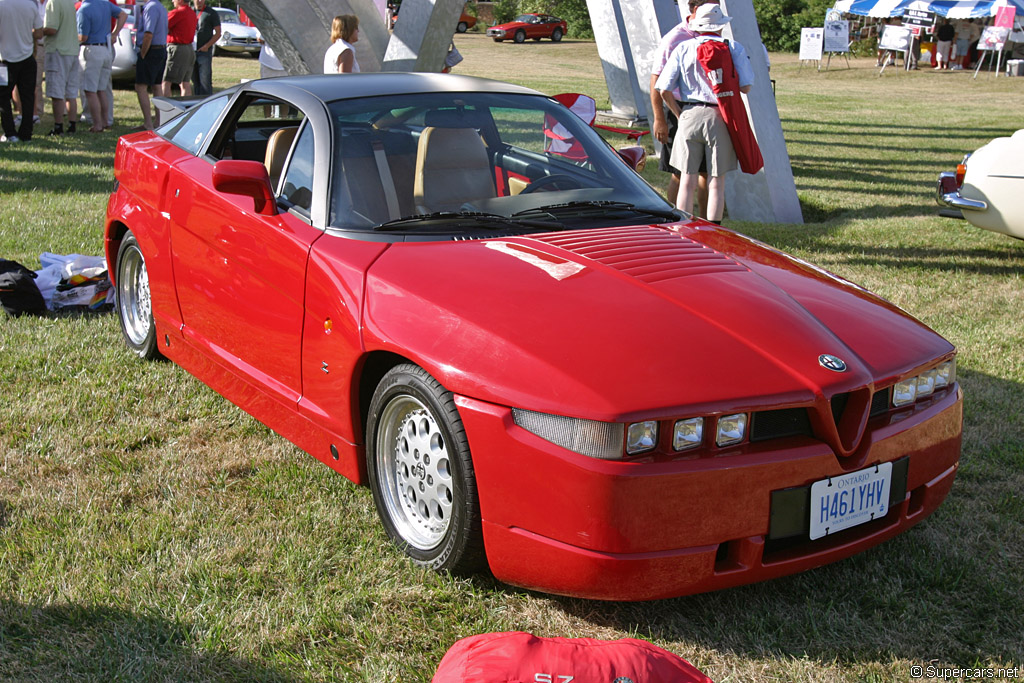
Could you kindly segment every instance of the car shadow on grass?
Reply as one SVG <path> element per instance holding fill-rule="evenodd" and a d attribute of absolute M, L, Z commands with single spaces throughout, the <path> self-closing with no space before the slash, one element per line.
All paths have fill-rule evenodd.
<path fill-rule="evenodd" d="M 0 598 L 0 677 L 4 680 L 83 680 L 128 681 L 177 680 L 202 681 L 294 681 L 299 680 L 280 671 L 224 654 L 200 652 L 190 641 L 189 626 L 159 616 L 143 615 L 112 607 L 69 604 L 35 606 Z"/>

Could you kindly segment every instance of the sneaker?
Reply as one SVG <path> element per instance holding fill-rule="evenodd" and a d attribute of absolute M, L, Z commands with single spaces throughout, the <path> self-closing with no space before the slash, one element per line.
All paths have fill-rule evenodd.
<path fill-rule="evenodd" d="M 55 124 L 53 129 L 49 131 L 48 136 L 60 136 L 64 133 L 62 124 Z"/>
<path fill-rule="evenodd" d="M 71 120 L 68 124 L 67 133 L 70 134 L 75 134 L 76 132 L 76 122 Z"/>
<path fill-rule="evenodd" d="M 41 120 L 40 116 L 33 116 L 33 125 L 38 124 L 42 121 Z"/>
<path fill-rule="evenodd" d="M 0 135 L 0 142 L 13 143 L 17 143 L 21 141 L 16 135 L 12 136 L 4 136 Z"/>
<path fill-rule="evenodd" d="M 22 121 L 22 115 L 19 114 L 14 117 L 14 123 L 15 127 L 20 127 L 20 125 Z"/>

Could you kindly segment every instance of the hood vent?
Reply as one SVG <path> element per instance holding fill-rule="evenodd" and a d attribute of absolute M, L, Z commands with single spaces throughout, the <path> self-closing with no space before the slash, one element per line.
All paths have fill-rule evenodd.
<path fill-rule="evenodd" d="M 713 249 L 672 232 L 651 227 L 632 227 L 572 232 L 568 234 L 549 234 L 532 238 L 558 247 L 615 269 L 650 284 L 692 275 L 729 272 L 748 272 L 748 268 Z"/>

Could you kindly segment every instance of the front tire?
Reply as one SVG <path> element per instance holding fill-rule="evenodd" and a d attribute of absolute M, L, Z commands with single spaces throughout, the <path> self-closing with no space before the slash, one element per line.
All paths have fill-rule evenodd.
<path fill-rule="evenodd" d="M 124 338 L 127 345 L 136 355 L 145 360 L 152 360 L 162 357 L 158 349 L 155 324 L 153 320 L 149 279 L 144 257 L 133 234 L 129 231 L 123 238 L 118 251 L 116 273 L 116 305 Z"/>
<path fill-rule="evenodd" d="M 457 26 L 457 33 L 466 33 L 468 29 L 468 25 L 465 21 L 460 21 Z"/>
<path fill-rule="evenodd" d="M 466 574 L 479 570 L 484 564 L 484 557 L 479 504 L 473 466 L 466 435 L 451 393 L 421 367 L 403 363 L 386 373 L 374 393 L 370 406 L 367 428 L 367 466 L 374 502 L 385 530 L 394 543 L 416 563 L 435 570 Z"/>
<path fill-rule="evenodd" d="M 526 32 L 520 29 L 515 32 L 514 37 L 514 41 L 517 43 L 523 43 L 526 38 Z"/>

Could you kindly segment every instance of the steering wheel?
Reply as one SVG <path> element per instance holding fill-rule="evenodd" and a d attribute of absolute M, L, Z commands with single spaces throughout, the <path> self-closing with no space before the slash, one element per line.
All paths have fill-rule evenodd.
<path fill-rule="evenodd" d="M 565 182 L 570 184 L 570 189 L 577 189 L 582 186 L 574 177 L 564 174 L 555 174 L 553 175 L 545 176 L 533 181 L 519 193 L 520 195 L 527 194 L 537 191 L 550 185 L 554 185 Z"/>

